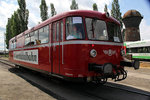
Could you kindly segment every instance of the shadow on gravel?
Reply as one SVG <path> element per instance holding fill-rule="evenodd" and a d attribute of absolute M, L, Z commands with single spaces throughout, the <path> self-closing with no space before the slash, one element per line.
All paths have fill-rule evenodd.
<path fill-rule="evenodd" d="M 50 80 L 47 76 L 42 74 L 38 72 L 33 71 L 25 68 L 12 68 L 8 69 L 10 72 L 15 74 L 25 80 L 32 85 L 38 88 L 42 91 L 46 93 L 51 96 L 52 96 L 57 99 L 60 100 L 67 100 L 65 98 L 61 97 L 53 92 L 41 86 L 40 84 L 36 83 L 29 78 L 24 77 L 23 73 L 24 74 L 28 74 L 29 73 L 35 75 L 37 75 L 37 77 L 42 78 L 48 81 L 50 81 Z M 47 78 L 49 79 L 46 79 Z"/>
<path fill-rule="evenodd" d="M 150 100 L 150 92 L 145 91 L 131 87 L 114 83 L 111 83 L 109 82 L 104 85 L 100 85 L 93 83 L 85 83 L 69 82 L 62 80 L 57 79 L 48 77 L 48 76 L 26 69 L 14 68 L 10 68 L 9 71 L 17 75 L 22 78 L 28 82 L 32 85 L 35 86 L 44 92 L 52 96 L 57 99 L 62 100 L 84 100 L 82 99 L 91 100 Z"/>

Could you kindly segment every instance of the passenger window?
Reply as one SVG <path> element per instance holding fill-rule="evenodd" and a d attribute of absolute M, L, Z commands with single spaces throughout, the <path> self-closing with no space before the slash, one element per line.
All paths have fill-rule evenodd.
<path fill-rule="evenodd" d="M 85 35 L 84 34 L 84 29 L 82 21 L 82 17 L 68 17 L 66 20 L 66 38 L 67 40 L 74 39 L 83 39 Z"/>
<path fill-rule="evenodd" d="M 61 21 L 61 28 L 60 32 L 61 30 L 60 35 L 61 37 L 60 38 L 62 42 L 63 38 L 63 21 Z"/>
<path fill-rule="evenodd" d="M 30 38 L 29 33 L 25 35 L 25 46 L 29 45 L 30 41 Z"/>
<path fill-rule="evenodd" d="M 14 40 L 14 50 L 16 47 L 16 40 Z"/>
<path fill-rule="evenodd" d="M 40 44 L 38 37 L 38 31 L 37 29 L 34 33 L 34 44 L 36 45 Z"/>
<path fill-rule="evenodd" d="M 55 23 L 53 23 L 53 41 L 55 41 Z"/>
<path fill-rule="evenodd" d="M 30 34 L 31 40 L 30 45 L 35 45 L 34 32 L 31 32 Z"/>
<path fill-rule="evenodd" d="M 39 41 L 41 44 L 46 43 L 48 43 L 49 37 L 49 30 L 48 26 L 44 26 L 46 27 L 40 29 L 39 32 Z"/>
<path fill-rule="evenodd" d="M 14 46 L 13 39 L 10 44 L 10 49 L 13 49 Z"/>
<path fill-rule="evenodd" d="M 57 31 L 56 36 L 56 41 L 59 41 L 59 22 L 57 22 L 57 29 L 56 33 Z"/>

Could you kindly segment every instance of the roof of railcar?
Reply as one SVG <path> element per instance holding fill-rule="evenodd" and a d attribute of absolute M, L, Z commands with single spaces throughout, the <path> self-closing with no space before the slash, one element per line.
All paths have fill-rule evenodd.
<path fill-rule="evenodd" d="M 70 16 L 81 16 L 90 17 L 97 18 L 107 21 L 113 22 L 117 24 L 120 24 L 115 18 L 111 17 L 111 16 L 107 18 L 105 15 L 105 13 L 101 13 L 97 11 L 87 10 L 73 10 L 75 11 L 70 11 L 59 14 L 54 16 L 50 18 L 38 25 L 33 28 L 36 29 L 37 29 L 46 25 L 52 22 L 54 22 L 63 18 Z"/>
<path fill-rule="evenodd" d="M 70 16 L 82 16 L 96 18 L 111 22 L 113 22 L 120 25 L 119 21 L 118 21 L 114 18 L 110 16 L 111 17 L 106 17 L 105 13 L 97 12 L 99 11 L 85 10 L 72 10 L 74 11 L 63 12 L 65 13 L 58 14 L 54 16 L 39 24 L 34 27 L 30 28 L 32 29 L 26 30 L 27 31 L 20 33 L 22 34 L 26 33 L 24 34 L 31 32 L 44 26 L 52 22 L 54 22 L 63 18 Z M 14 39 L 13 37 L 11 40 Z M 18 36 L 17 37 L 18 39 Z"/>

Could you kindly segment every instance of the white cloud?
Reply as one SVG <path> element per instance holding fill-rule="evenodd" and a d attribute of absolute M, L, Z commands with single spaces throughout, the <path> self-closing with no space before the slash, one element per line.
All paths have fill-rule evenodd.
<path fill-rule="evenodd" d="M 5 23 L 0 23 L 0 27 L 6 28 L 5 27 L 7 22 L 7 18 L 10 18 L 14 11 L 18 8 L 18 4 L 17 1 L 13 1 L 11 0 L 11 3 L 10 0 L 4 0 L 6 1 L 1 1 L 0 4 L 0 22 L 4 22 Z M 29 22 L 28 27 L 30 28 L 36 25 L 41 21 L 40 14 L 40 10 L 39 5 L 40 7 L 41 0 L 26 0 L 27 9 L 29 10 Z M 87 0 L 89 1 L 85 0 L 76 0 L 77 4 L 78 2 L 79 9 L 85 9 L 92 10 L 92 7 L 93 3 L 97 3 L 99 11 L 103 12 L 104 6 L 105 4 L 109 5 L 112 1 L 113 0 Z M 70 9 L 70 7 L 72 0 L 46 0 L 47 5 L 49 9 L 48 8 L 49 17 L 51 13 L 50 8 L 50 3 L 53 3 L 57 12 L 57 14 L 61 13 L 65 11 L 69 11 Z"/>
<path fill-rule="evenodd" d="M 140 25 L 140 28 L 141 40 L 150 40 L 150 25 L 148 25 L 145 19 L 143 19 Z"/>
<path fill-rule="evenodd" d="M 0 29 L 0 50 L 4 49 L 4 31 L 1 31 Z"/>
<path fill-rule="evenodd" d="M 5 1 L 1 1 L 0 4 L 0 27 L 5 28 L 6 27 L 7 19 L 10 18 L 14 11 L 15 10 L 18 8 L 18 4 L 17 6 L 14 2 L 9 2 L 9 3 Z"/>

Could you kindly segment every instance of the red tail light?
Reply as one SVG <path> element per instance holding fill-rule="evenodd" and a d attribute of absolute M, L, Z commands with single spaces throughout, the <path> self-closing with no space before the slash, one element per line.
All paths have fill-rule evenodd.
<path fill-rule="evenodd" d="M 126 55 L 126 46 L 124 46 L 124 51 Z"/>

